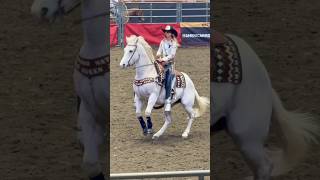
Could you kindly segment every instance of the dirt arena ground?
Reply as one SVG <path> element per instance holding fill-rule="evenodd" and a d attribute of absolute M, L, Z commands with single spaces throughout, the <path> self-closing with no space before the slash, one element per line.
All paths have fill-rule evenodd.
<path fill-rule="evenodd" d="M 0 58 L 0 125 L 1 129 L 0 134 L 0 179 L 7 180 L 77 180 L 86 179 L 81 169 L 82 152 L 76 140 L 76 107 L 76 101 L 74 93 L 72 75 L 74 62 L 82 42 L 81 26 L 71 24 L 80 16 L 80 10 L 78 9 L 60 23 L 52 24 L 40 23 L 33 18 L 30 13 L 31 0 L 21 1 L 17 0 L 1 1 L 0 12 Z"/>
<path fill-rule="evenodd" d="M 319 22 L 320 18 L 320 12 L 318 8 L 320 5 L 320 1 L 315 0 L 311 0 L 307 2 L 302 0 L 287 0 L 283 1 L 273 0 L 267 1 L 245 0 L 237 1 L 229 0 L 213 1 L 215 20 L 213 28 L 219 31 L 237 35 L 245 39 L 256 51 L 261 58 L 270 74 L 274 87 L 279 93 L 287 109 L 292 110 L 298 110 L 302 112 L 309 112 L 319 116 L 320 112 L 319 106 L 320 104 L 320 73 L 319 69 L 320 65 L 319 57 L 320 43 L 320 26 Z M 213 151 L 212 155 L 214 160 L 211 164 L 214 170 L 214 176 L 216 180 L 237 180 L 250 174 L 241 155 L 226 134 L 222 132 L 211 137 L 212 141 Z M 308 158 L 289 174 L 273 179 L 276 180 L 292 180 L 296 179 L 311 180 L 320 179 L 320 146 L 313 146 L 308 156 Z M 269 141 L 270 144 L 275 143 L 277 138 L 273 133 Z"/>
<path fill-rule="evenodd" d="M 187 115 L 181 105 L 178 105 L 173 108 L 173 123 L 159 140 L 153 142 L 150 137 L 143 137 L 140 126 L 135 116 L 135 111 L 133 101 L 133 95 L 132 82 L 134 79 L 135 71 L 133 68 L 125 70 L 120 69 L 119 64 L 122 57 L 123 50 L 119 48 L 113 48 L 111 51 L 111 120 L 110 124 L 111 132 L 110 152 L 111 168 L 111 173 L 138 172 L 164 171 L 185 170 L 209 169 L 210 156 L 209 147 L 210 138 L 209 121 L 209 111 L 199 118 L 194 121 L 189 138 L 184 141 L 181 136 L 187 124 Z M 209 97 L 209 61 L 210 53 L 209 48 L 178 48 L 176 69 L 187 73 L 193 81 L 200 95 Z M 163 109 L 161 110 L 154 110 L 152 115 L 154 126 L 154 130 L 159 130 L 164 122 L 163 117 Z"/>

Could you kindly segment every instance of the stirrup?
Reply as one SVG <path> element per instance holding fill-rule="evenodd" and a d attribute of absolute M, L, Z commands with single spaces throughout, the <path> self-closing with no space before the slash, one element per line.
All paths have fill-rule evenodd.
<path fill-rule="evenodd" d="M 166 105 L 165 103 L 165 111 L 168 111 L 166 112 L 171 111 L 171 103 L 167 103 Z"/>
<path fill-rule="evenodd" d="M 176 100 L 176 93 L 175 89 L 171 89 L 171 95 L 170 96 L 171 100 Z"/>
<path fill-rule="evenodd" d="M 171 97 L 170 99 L 166 99 L 165 102 L 165 111 L 171 111 Z"/>

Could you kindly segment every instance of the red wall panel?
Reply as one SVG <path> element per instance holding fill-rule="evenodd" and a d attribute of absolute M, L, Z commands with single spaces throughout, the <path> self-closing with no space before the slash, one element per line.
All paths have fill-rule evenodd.
<path fill-rule="evenodd" d="M 129 37 L 130 35 L 143 36 L 144 38 L 149 44 L 154 45 L 159 45 L 164 36 L 163 31 L 160 29 L 164 29 L 166 25 L 170 25 L 174 27 L 177 30 L 178 34 L 178 41 L 180 45 L 181 43 L 181 29 L 179 24 L 178 23 L 174 24 L 143 24 L 129 23 L 125 25 L 125 37 Z"/>

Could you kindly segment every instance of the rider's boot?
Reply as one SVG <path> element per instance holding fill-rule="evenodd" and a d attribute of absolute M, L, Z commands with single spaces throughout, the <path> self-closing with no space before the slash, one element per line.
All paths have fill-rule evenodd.
<path fill-rule="evenodd" d="M 175 99 L 174 100 L 176 99 L 175 93 L 176 85 L 176 78 L 174 75 L 171 83 L 171 99 Z"/>
<path fill-rule="evenodd" d="M 165 88 L 166 91 L 165 100 L 166 98 L 165 103 L 165 111 L 171 111 L 171 96 L 172 84 L 172 80 L 173 80 L 172 76 L 168 70 L 166 73 Z"/>

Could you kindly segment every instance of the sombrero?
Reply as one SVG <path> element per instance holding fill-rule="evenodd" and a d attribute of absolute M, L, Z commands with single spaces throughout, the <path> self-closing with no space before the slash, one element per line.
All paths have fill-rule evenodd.
<path fill-rule="evenodd" d="M 171 32 L 176 38 L 178 35 L 177 31 L 172 27 L 173 26 L 168 25 L 165 27 L 166 28 L 161 30 L 164 32 L 168 31 Z"/>

